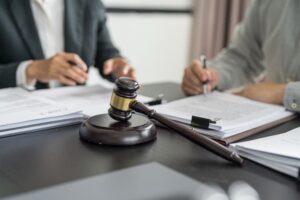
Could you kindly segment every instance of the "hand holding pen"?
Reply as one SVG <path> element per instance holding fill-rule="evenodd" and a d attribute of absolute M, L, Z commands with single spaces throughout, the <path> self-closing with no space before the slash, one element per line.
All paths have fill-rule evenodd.
<path fill-rule="evenodd" d="M 189 66 L 185 69 L 184 75 L 182 83 L 182 89 L 186 95 L 191 95 L 206 94 L 213 90 L 217 85 L 219 81 L 219 76 L 217 71 L 212 68 L 208 68 L 205 56 L 201 56 L 201 62 L 197 60 L 195 61 Z"/>

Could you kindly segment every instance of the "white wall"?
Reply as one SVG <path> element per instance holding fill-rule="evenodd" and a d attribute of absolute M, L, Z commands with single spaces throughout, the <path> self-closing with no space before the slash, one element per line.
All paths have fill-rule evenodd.
<path fill-rule="evenodd" d="M 170 81 L 181 82 L 184 68 L 189 62 L 190 44 L 192 24 L 192 16 L 188 14 L 148 14 L 126 13 L 112 13 L 108 15 L 108 26 L 110 30 L 112 38 L 115 44 L 121 51 L 124 56 L 128 58 L 135 68 L 137 69 L 138 79 L 139 83 L 149 83 L 165 81 Z M 190 7 L 190 0 L 105 0 L 104 2 L 111 7 L 124 7 L 165 8 L 180 8 L 184 9 Z"/>
<path fill-rule="evenodd" d="M 105 5 L 112 7 L 135 7 L 142 7 L 161 8 L 190 8 L 192 5 L 192 0 L 102 0 Z"/>
<path fill-rule="evenodd" d="M 111 14 L 109 17 L 108 25 L 115 44 L 120 48 L 122 52 L 131 62 L 137 70 L 138 78 L 141 83 L 146 83 L 162 81 L 173 81 L 180 82 L 182 77 L 183 69 L 188 62 L 189 54 L 190 35 L 191 25 L 191 18 L 187 15 L 156 15 L 150 14 L 138 15 Z"/>

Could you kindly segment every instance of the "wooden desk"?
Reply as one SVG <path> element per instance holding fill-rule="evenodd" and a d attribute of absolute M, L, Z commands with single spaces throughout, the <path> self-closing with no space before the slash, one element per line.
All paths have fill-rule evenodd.
<path fill-rule="evenodd" d="M 28 191 L 36 190 L 45 187 L 82 178 L 105 173 L 124 168 L 154 161 L 165 165 L 175 170 L 202 182 L 216 183 L 225 189 L 232 183 L 237 180 L 242 180 L 247 182 L 255 188 L 261 196 L 261 200 L 279 200 L 283 199 L 294 200 L 300 199 L 300 184 L 291 178 L 249 161 L 246 161 L 243 168 L 235 166 L 209 152 L 197 145 L 177 134 L 168 130 L 159 128 L 158 139 L 154 142 L 144 145 L 124 148 L 122 147 L 105 147 L 97 146 L 85 143 L 79 140 L 78 131 L 78 126 L 71 126 L 66 127 L 5 138 L 0 139 L 0 197 L 3 197 Z M 142 94 L 155 97 L 162 92 L 168 100 L 174 100 L 183 97 L 178 84 L 172 83 L 162 83 L 143 86 L 140 91 Z M 300 121 L 298 117 L 297 119 L 253 137 L 254 138 L 285 132 L 300 125 Z"/>

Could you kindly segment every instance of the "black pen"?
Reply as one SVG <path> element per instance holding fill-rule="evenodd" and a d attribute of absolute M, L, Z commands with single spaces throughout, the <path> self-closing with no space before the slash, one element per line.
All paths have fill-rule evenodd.
<path fill-rule="evenodd" d="M 206 73 L 207 66 L 206 61 L 206 56 L 204 55 L 202 55 L 200 59 L 201 61 L 202 68 L 204 69 L 205 73 Z M 203 93 L 205 96 L 208 92 L 208 81 L 206 80 L 207 81 L 203 81 L 202 84 L 203 89 Z"/>

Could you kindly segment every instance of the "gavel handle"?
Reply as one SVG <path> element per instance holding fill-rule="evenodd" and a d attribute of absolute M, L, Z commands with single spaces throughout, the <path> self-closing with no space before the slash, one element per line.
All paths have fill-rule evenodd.
<path fill-rule="evenodd" d="M 161 123 L 167 127 L 177 132 L 187 138 L 197 143 L 208 150 L 226 159 L 227 160 L 232 161 L 240 165 L 242 165 L 243 161 L 243 159 L 235 152 L 213 140 L 204 135 L 202 135 L 183 125 L 174 122 L 163 116 L 155 111 L 150 109 L 143 104 L 137 101 L 135 101 L 129 106 L 135 111 L 146 115 L 150 118 L 154 119 Z"/>

